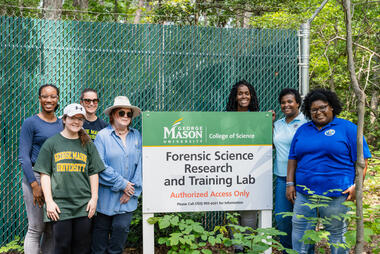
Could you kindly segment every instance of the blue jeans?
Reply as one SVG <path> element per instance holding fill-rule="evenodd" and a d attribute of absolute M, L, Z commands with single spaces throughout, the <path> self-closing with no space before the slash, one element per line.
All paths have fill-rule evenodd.
<path fill-rule="evenodd" d="M 28 229 L 24 241 L 24 250 L 25 254 L 38 254 L 41 252 L 44 254 L 50 254 L 54 253 L 54 242 L 51 223 L 43 223 L 43 209 L 38 206 L 33 204 L 33 194 L 32 189 L 30 185 L 27 181 L 25 175 L 22 182 L 23 197 L 26 209 L 27 216 L 28 220 Z M 34 173 L 37 181 L 40 185 L 40 173 Z"/>
<path fill-rule="evenodd" d="M 287 200 L 286 195 L 286 177 L 276 176 L 275 187 L 275 218 L 277 229 L 288 234 L 285 236 L 280 236 L 280 241 L 282 245 L 286 248 L 292 249 L 292 216 L 282 217 L 284 216 L 277 213 L 286 212 L 293 212 L 293 204 Z"/>
<path fill-rule="evenodd" d="M 309 200 L 309 196 L 297 192 L 294 208 L 294 214 L 292 220 L 293 225 L 292 238 L 293 249 L 302 254 L 314 254 L 314 245 L 303 243 L 301 240 L 306 230 L 315 230 L 316 225 L 304 218 L 297 218 L 297 215 L 302 215 L 306 217 L 314 217 L 327 218 L 341 214 L 346 214 L 349 208 L 341 203 L 347 199 L 345 195 L 338 197 L 332 197 L 332 201 L 318 201 L 321 203 L 327 203 L 328 207 L 320 207 L 311 209 L 303 204 L 308 203 L 313 203 Z M 329 243 L 345 243 L 344 235 L 347 230 L 347 223 L 342 219 L 339 220 L 335 218 L 332 219 L 330 224 L 324 225 L 325 230 L 329 232 Z M 331 254 L 349 254 L 349 248 L 336 248 L 331 245 Z"/>
<path fill-rule="evenodd" d="M 132 218 L 133 212 L 129 212 L 110 216 L 100 213 L 94 218 L 91 249 L 92 254 L 122 254 L 124 249 L 127 238 L 129 232 L 129 228 Z"/>

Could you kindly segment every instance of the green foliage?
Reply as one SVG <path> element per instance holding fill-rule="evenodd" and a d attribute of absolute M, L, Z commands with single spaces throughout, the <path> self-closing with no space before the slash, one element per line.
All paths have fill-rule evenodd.
<path fill-rule="evenodd" d="M 15 239 L 4 246 L 2 247 L 0 247 L 0 254 L 11 253 L 24 253 L 23 245 L 23 241 L 20 240 L 20 237 L 16 236 Z"/>
<path fill-rule="evenodd" d="M 345 112 L 342 112 L 342 116 L 356 123 L 357 119 L 357 102 L 352 89 L 347 65 L 346 46 L 346 32 L 344 14 L 341 3 L 337 1 L 329 1 L 311 24 L 310 41 L 310 88 L 323 87 L 334 90 L 342 101 Z M 373 52 L 379 52 L 378 35 L 380 28 L 380 23 L 376 22 L 380 14 L 379 2 L 373 1 L 353 0 L 353 25 L 354 55 L 357 77 L 362 88 L 367 95 L 366 106 L 366 115 L 365 122 L 364 131 L 368 143 L 380 148 L 379 105 L 373 105 L 373 109 L 369 108 L 371 100 L 379 97 L 378 78 L 378 73 L 379 58 L 375 56 Z M 301 23 L 306 22 L 320 5 L 322 1 L 318 0 L 305 1 L 297 0 L 276 12 L 267 12 L 262 15 L 254 16 L 250 19 L 251 26 L 261 28 L 271 28 L 275 29 L 282 28 L 299 29 Z"/>
<path fill-rule="evenodd" d="M 274 236 L 283 235 L 284 233 L 272 228 L 258 229 L 254 230 L 249 227 L 245 227 L 238 225 L 237 213 L 231 214 L 227 213 L 227 219 L 230 223 L 227 225 L 217 226 L 211 231 L 205 230 L 201 224 L 191 219 L 182 218 L 182 214 L 167 214 L 161 217 L 152 217 L 147 220 L 152 224 L 158 224 L 160 231 L 170 229 L 167 235 L 164 235 L 158 238 L 158 244 L 170 247 L 169 253 L 212 253 L 216 251 L 219 253 L 230 253 L 233 245 L 238 245 L 244 247 L 246 253 L 262 253 L 270 247 L 274 249 L 281 250 L 285 249 L 280 243 L 272 238 Z M 291 250 L 286 250 L 290 253 L 296 253 Z"/>
<path fill-rule="evenodd" d="M 237 0 L 220 1 L 218 0 L 203 1 L 181 0 L 170 0 L 168 1 L 154 1 L 151 14 L 153 19 L 151 20 L 155 23 L 165 23 L 169 22 L 174 24 L 185 25 L 193 25 L 212 26 L 223 27 L 227 26 L 240 27 L 244 25 L 244 18 L 247 18 L 247 15 L 251 16 L 262 15 L 263 13 L 276 11 L 287 5 L 296 2 L 293 0 L 250 0 L 251 1 Z"/>
<path fill-rule="evenodd" d="M 324 230 L 314 231 L 316 230 L 306 230 L 305 233 L 301 239 L 305 244 L 313 244 L 321 242 L 324 240 L 328 240 L 328 235 L 329 237 L 330 233 Z"/>
<path fill-rule="evenodd" d="M 222 244 L 224 238 L 223 234 L 212 231 L 210 232 L 205 230 L 201 224 L 191 219 L 183 219 L 181 214 L 168 214 L 161 217 L 153 217 L 148 219 L 148 222 L 152 224 L 158 223 L 159 229 L 161 230 L 170 229 L 167 236 L 163 236 L 158 238 L 158 244 L 164 244 L 171 247 L 170 251 L 167 253 L 207 253 L 209 252 L 205 247 L 208 242 L 211 246 L 215 246 L 217 244 Z"/>
<path fill-rule="evenodd" d="M 373 242 L 374 237 L 380 235 L 380 205 L 374 205 L 364 204 L 363 207 L 364 229 L 364 241 L 368 243 L 371 248 L 373 253 L 380 253 L 380 248 L 375 241 Z M 351 202 L 347 202 L 347 205 L 350 206 L 351 210 L 347 215 L 346 218 L 350 221 L 349 230 L 345 235 L 348 246 L 353 247 L 356 241 L 356 206 Z"/>
<path fill-rule="evenodd" d="M 349 216 L 346 214 L 342 214 L 332 215 L 329 217 L 307 217 L 301 214 L 296 214 L 297 218 L 302 218 L 309 221 L 311 224 L 315 226 L 317 230 L 306 230 L 304 234 L 300 240 L 307 244 L 315 244 L 319 243 L 326 242 L 328 246 L 333 245 L 334 247 L 347 248 L 352 247 L 347 243 L 336 244 L 328 242 L 330 233 L 324 229 L 325 226 L 331 224 L 331 220 L 343 220 L 348 219 Z M 321 195 L 316 194 L 305 186 L 297 185 L 309 193 L 309 197 L 310 203 L 303 204 L 311 209 L 317 209 L 321 207 L 328 207 L 328 202 L 332 200 L 332 198 L 325 196 L 323 196 L 331 192 L 343 191 L 339 189 L 333 189 L 326 192 Z M 280 213 L 284 216 L 293 216 L 294 213 L 290 212 Z M 319 250 L 320 253 L 324 253 L 325 249 L 321 248 Z M 347 203 L 354 204 L 351 202 L 344 202 Z"/>
<path fill-rule="evenodd" d="M 334 215 L 329 218 L 311 217 L 306 217 L 302 215 L 296 215 L 297 217 L 307 219 L 316 226 L 317 230 L 306 230 L 301 240 L 307 244 L 315 244 L 328 241 L 330 233 L 323 229 L 323 226 L 331 223 L 331 219 L 345 220 L 349 223 L 348 230 L 345 235 L 346 240 L 346 244 L 339 244 L 327 243 L 329 247 L 331 245 L 336 247 L 351 248 L 356 244 L 356 206 L 354 202 L 348 201 L 342 203 L 351 209 L 345 214 Z M 380 247 L 373 240 L 380 235 L 380 204 L 371 204 L 372 200 L 370 199 L 365 199 L 363 207 L 364 227 L 364 241 L 368 243 L 372 253 L 380 253 Z M 311 195 L 310 199 L 311 203 L 305 205 L 311 209 L 321 207 L 327 205 L 324 203 L 332 199 L 331 198 L 319 195 L 316 195 L 305 186 L 299 186 L 304 188 Z M 378 174 L 380 171 L 379 166 L 370 166 L 368 171 L 372 173 L 375 169 Z M 294 212 L 285 212 L 280 214 L 284 217 L 289 216 L 293 216 Z M 374 181 L 376 184 L 375 189 L 378 189 L 378 178 Z M 322 246 L 319 251 L 320 253 L 324 253 L 325 251 Z M 380 159 L 371 159 L 379 163 Z M 328 192 L 339 191 L 341 190 L 331 190 Z M 378 155 L 378 151 L 374 154 Z M 371 190 L 375 192 L 378 190 Z"/>
<path fill-rule="evenodd" d="M 211 0 L 207 1 L 179 0 L 155 1 L 144 1 L 142 7 L 137 6 L 138 1 L 126 0 L 105 0 L 101 1 L 89 0 L 87 9 L 81 9 L 74 5 L 74 0 L 66 0 L 63 5 L 61 19 L 97 21 L 109 21 L 127 23 L 132 23 L 138 12 L 141 16 L 139 23 L 149 23 L 227 27 L 247 27 L 281 29 L 299 29 L 301 23 L 306 22 L 320 5 L 322 0 L 252 0 L 248 1 L 238 0 Z M 354 95 L 347 66 L 346 45 L 345 39 L 346 35 L 344 13 L 340 1 L 329 1 L 311 24 L 310 53 L 310 88 L 321 87 L 329 88 L 335 91 L 341 99 L 345 111 L 341 115 L 357 123 L 357 100 Z M 376 1 L 352 0 L 353 22 L 354 58 L 357 76 L 360 84 L 367 96 L 365 123 L 371 123 L 365 125 L 364 133 L 368 143 L 376 147 L 380 147 L 380 122 L 378 102 L 371 105 L 371 101 L 375 102 L 379 96 L 378 79 L 379 53 L 378 32 L 380 28 L 380 22 L 377 22 L 380 15 L 380 3 Z M 43 12 L 39 9 L 40 1 L 34 0 L 12 1 L 8 0 L 0 0 L 0 12 L 5 15 L 41 18 Z"/>
<path fill-rule="evenodd" d="M 127 247 L 132 247 L 141 249 L 143 240 L 142 238 L 143 234 L 142 229 L 142 197 L 140 196 L 138 200 L 138 206 L 136 210 L 134 211 L 133 216 L 130 227 L 130 232 L 128 235 L 127 243 Z"/>
<path fill-rule="evenodd" d="M 380 163 L 380 159 L 378 159 L 380 155 L 380 151 L 375 151 L 371 153 L 373 157 L 369 161 L 366 179 L 364 185 L 364 189 L 365 197 L 363 201 L 363 211 L 364 233 L 364 241 L 368 243 L 368 244 L 371 249 L 372 253 L 380 253 L 380 247 L 375 239 L 380 235 L 380 206 L 378 203 L 374 203 L 373 197 L 378 197 L 379 189 L 379 183 Z M 350 247 L 354 246 L 356 241 L 356 205 L 352 202 L 346 202 L 346 205 L 350 207 L 351 209 L 347 214 L 345 218 L 349 221 L 349 230 L 346 234 L 346 241 Z"/>
<path fill-rule="evenodd" d="M 131 22 L 133 19 L 133 13 L 135 13 L 136 9 L 132 2 L 127 0 L 126 1 L 104 0 L 103 1 L 91 0 L 88 1 L 88 5 L 86 9 L 81 9 L 80 6 L 75 6 L 73 0 L 65 0 L 62 9 L 64 10 L 62 13 L 62 18 L 72 20 L 72 19 L 77 20 L 101 21 L 104 22 L 110 21 L 117 22 Z"/>
<path fill-rule="evenodd" d="M 368 168 L 364 186 L 367 196 L 371 194 L 377 196 L 380 191 L 380 184 L 379 186 L 380 180 L 380 151 L 375 149 L 374 147 L 370 147 L 371 152 L 373 157 L 368 160 Z M 368 202 L 372 201 L 369 197 Z"/>

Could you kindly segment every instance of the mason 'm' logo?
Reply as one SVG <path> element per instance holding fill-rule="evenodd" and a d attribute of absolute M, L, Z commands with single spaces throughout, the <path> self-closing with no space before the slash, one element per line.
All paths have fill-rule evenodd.
<path fill-rule="evenodd" d="M 174 121 L 171 127 L 163 127 L 164 135 L 164 142 L 167 143 L 200 143 L 202 142 L 203 134 L 203 127 L 201 126 L 186 126 L 182 123 L 183 119 L 184 118 L 179 118 L 178 120 Z"/>

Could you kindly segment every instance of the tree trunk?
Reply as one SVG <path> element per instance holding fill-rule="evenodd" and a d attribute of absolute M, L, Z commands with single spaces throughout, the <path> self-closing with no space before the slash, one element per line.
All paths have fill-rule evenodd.
<path fill-rule="evenodd" d="M 365 94 L 359 85 L 355 72 L 355 68 L 353 54 L 353 47 L 351 23 L 351 0 L 343 0 L 343 7 L 345 12 L 346 34 L 347 39 L 346 42 L 347 57 L 348 67 L 350 74 L 351 83 L 358 100 L 358 113 L 357 146 L 357 160 L 355 168 L 356 168 L 356 177 L 355 181 L 356 187 L 356 202 L 357 230 L 356 237 L 355 254 L 360 254 L 363 252 L 364 242 L 364 235 L 363 212 L 363 171 L 365 164 L 363 154 L 363 131 L 365 108 Z"/>
<path fill-rule="evenodd" d="M 243 14 L 244 14 L 243 21 L 243 26 L 241 27 L 245 28 L 248 28 L 249 26 L 250 17 L 252 16 L 252 13 L 248 11 L 244 11 Z M 246 8 L 248 9 L 248 4 L 246 4 L 245 7 Z"/>
<path fill-rule="evenodd" d="M 199 13 L 198 5 L 197 1 L 195 1 L 194 6 L 194 25 L 196 26 L 198 25 L 199 17 L 200 16 Z"/>
<path fill-rule="evenodd" d="M 113 13 L 114 21 L 117 22 L 118 20 L 118 0 L 114 0 L 114 15 Z"/>
<path fill-rule="evenodd" d="M 142 9 L 144 5 L 144 0 L 139 0 L 138 5 L 138 10 L 137 8 L 136 13 L 134 19 L 134 24 L 139 24 L 140 22 L 141 17 Z"/>
<path fill-rule="evenodd" d="M 62 0 L 43 0 L 44 18 L 47 19 L 59 19 L 61 15 L 62 4 L 63 4 Z"/>
<path fill-rule="evenodd" d="M 372 94 L 370 108 L 371 108 L 370 115 L 370 123 L 373 128 L 374 128 L 369 135 L 369 137 L 367 137 L 367 141 L 372 143 L 376 141 L 376 133 L 379 127 L 376 123 L 376 122 L 378 118 L 378 111 L 379 95 L 378 91 L 374 90 Z"/>
<path fill-rule="evenodd" d="M 88 0 L 73 0 L 73 6 L 78 7 L 81 9 L 88 9 Z"/>
<path fill-rule="evenodd" d="M 372 112 L 370 114 L 370 121 L 371 125 L 375 124 L 375 123 L 377 119 L 377 115 L 374 113 L 377 112 L 378 108 L 379 96 L 378 91 L 374 91 L 372 95 L 371 102 L 371 107 L 370 105 Z"/>

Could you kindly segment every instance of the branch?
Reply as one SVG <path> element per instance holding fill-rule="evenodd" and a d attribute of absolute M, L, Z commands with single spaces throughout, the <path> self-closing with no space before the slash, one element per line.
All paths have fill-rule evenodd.
<path fill-rule="evenodd" d="M 354 43 L 352 44 L 367 51 L 376 56 L 380 58 L 380 54 L 379 54 L 372 50 L 364 46 L 357 43 Z M 335 40 L 337 39 L 341 40 L 346 41 L 346 39 L 342 37 L 338 36 L 337 36 L 334 38 L 330 40 Z"/>
<path fill-rule="evenodd" d="M 363 54 L 362 58 L 361 65 L 356 75 L 357 75 L 357 79 L 360 80 L 361 80 L 361 72 L 362 74 L 364 63 L 365 57 Z"/>
<path fill-rule="evenodd" d="M 369 79 L 370 69 L 372 58 L 374 54 L 371 54 L 371 55 L 368 62 L 368 69 L 366 78 L 366 82 L 364 87 L 364 91 L 365 90 L 368 84 Z"/>

